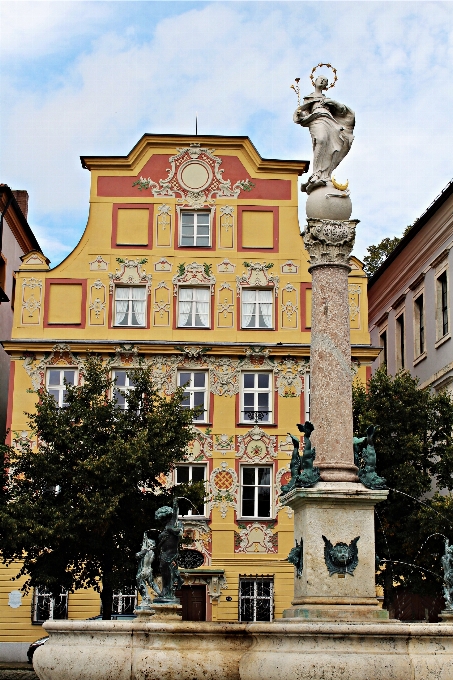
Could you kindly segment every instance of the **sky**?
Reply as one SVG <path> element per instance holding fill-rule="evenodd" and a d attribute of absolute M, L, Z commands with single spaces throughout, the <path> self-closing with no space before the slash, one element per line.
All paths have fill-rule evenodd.
<path fill-rule="evenodd" d="M 29 222 L 53 267 L 75 247 L 83 232 L 88 216 L 89 172 L 81 168 L 80 155 L 126 155 L 144 133 L 194 133 L 197 114 L 199 134 L 249 135 L 262 157 L 312 160 L 310 132 L 291 122 L 297 99 L 290 85 L 299 76 L 302 96 L 311 93 L 310 70 L 320 62 L 334 64 L 339 79 L 328 95 L 353 109 L 357 115 L 353 148 L 334 174 L 340 183 L 348 179 L 353 205 L 353 218 L 360 220 L 354 254 L 362 260 L 368 246 L 387 236 L 398 235 L 422 213 L 453 177 L 453 2 L 432 2 L 254 1 L 179 2 L 129 1 L 19 1 L 0 1 L 0 181 L 29 193 Z M 303 229 L 303 194 L 300 218 Z"/>

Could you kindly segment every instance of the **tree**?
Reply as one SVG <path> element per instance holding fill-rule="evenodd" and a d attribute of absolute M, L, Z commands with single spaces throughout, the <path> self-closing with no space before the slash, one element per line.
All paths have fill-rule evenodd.
<path fill-rule="evenodd" d="M 405 235 L 406 235 L 413 225 L 408 225 L 404 231 L 402 237 L 398 237 L 396 236 L 392 238 L 386 237 L 376 245 L 371 245 L 367 247 L 367 254 L 364 258 L 364 272 L 370 277 L 377 271 L 382 264 L 396 247 Z"/>
<path fill-rule="evenodd" d="M 444 549 L 441 537 L 430 538 L 427 545 L 423 547 L 432 531 L 428 521 L 421 522 L 428 509 L 432 509 L 438 501 L 431 493 L 433 489 L 453 488 L 453 402 L 449 396 L 419 389 L 417 380 L 403 370 L 393 377 L 380 368 L 365 386 L 356 382 L 353 387 L 354 432 L 358 436 L 363 436 L 368 425 L 373 424 L 378 427 L 375 439 L 378 474 L 384 477 L 390 490 L 387 500 L 376 505 L 376 552 L 382 562 L 377 581 L 384 586 L 385 607 L 391 602 L 393 588 L 398 585 L 427 594 L 441 594 L 441 582 L 434 574 L 440 574 L 440 555 Z M 444 531 L 453 541 L 453 508 L 451 503 L 445 510 L 452 524 L 443 525 Z"/>
<path fill-rule="evenodd" d="M 100 591 L 104 618 L 111 618 L 113 590 L 135 582 L 136 561 L 135 555 L 141 544 L 143 534 L 154 522 L 154 512 L 158 507 L 172 504 L 172 493 L 161 484 L 162 475 L 167 475 L 176 462 L 184 458 L 186 447 L 193 437 L 192 422 L 195 411 L 181 407 L 183 389 L 179 388 L 170 398 L 163 397 L 153 389 L 152 368 L 143 366 L 132 371 L 135 389 L 126 392 L 127 409 L 119 408 L 112 393 L 114 385 L 100 357 L 88 356 L 84 369 L 83 385 L 67 387 L 67 407 L 61 409 L 45 389 L 39 390 L 35 414 L 27 414 L 30 428 L 37 439 L 37 448 L 26 442 L 20 452 L 12 448 L 5 449 L 9 473 L 4 481 L 3 496 L 0 506 L 0 538 L 2 559 L 8 563 L 17 560 L 23 562 L 19 574 L 29 576 L 24 587 L 46 586 L 56 595 L 62 587 L 67 590 L 92 587 Z M 201 484 L 178 487 L 178 495 L 187 496 L 196 504 L 205 495 Z"/>

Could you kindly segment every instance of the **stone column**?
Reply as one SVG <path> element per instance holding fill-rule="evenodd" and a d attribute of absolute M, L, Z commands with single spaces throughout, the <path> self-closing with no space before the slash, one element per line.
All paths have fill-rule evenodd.
<path fill-rule="evenodd" d="M 353 454 L 352 391 L 348 286 L 349 260 L 355 238 L 355 230 L 358 220 L 340 220 L 308 218 L 303 241 L 310 257 L 310 271 L 312 275 L 311 377 L 310 419 L 315 427 L 312 438 L 316 446 L 316 465 L 320 468 L 322 481 L 358 482 Z"/>

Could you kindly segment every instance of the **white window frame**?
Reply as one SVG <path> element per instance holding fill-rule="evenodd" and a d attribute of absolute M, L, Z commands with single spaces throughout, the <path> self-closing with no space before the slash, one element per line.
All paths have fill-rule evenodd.
<path fill-rule="evenodd" d="M 426 316 L 425 293 L 424 289 L 422 288 L 414 295 L 413 300 L 414 335 L 414 361 L 426 355 L 427 348 L 426 347 Z M 423 348 L 421 345 L 421 335 L 422 337 L 421 329 L 423 329 Z M 420 309 L 422 315 L 423 325 L 421 325 L 420 318 Z M 421 299 L 421 305 L 419 304 Z"/>
<path fill-rule="evenodd" d="M 245 464 L 240 466 L 240 519 L 255 519 L 272 520 L 274 515 L 273 502 L 273 464 L 261 464 L 249 465 Z M 258 515 L 258 491 L 260 487 L 269 488 L 269 515 Z M 254 488 L 254 514 L 250 515 L 243 514 L 243 495 L 244 487 L 250 488 Z M 269 485 L 260 485 L 258 482 L 258 469 L 269 469 Z M 255 483 L 252 485 L 248 484 L 244 484 L 243 480 L 244 470 L 249 470 L 252 469 L 255 471 Z"/>
<path fill-rule="evenodd" d="M 262 287 L 241 287 L 241 330 L 275 330 L 275 292 L 274 288 Z M 260 302 L 258 299 L 258 293 L 263 291 L 270 292 L 270 302 L 266 302 L 265 304 L 271 304 L 271 326 L 259 325 L 260 316 L 259 311 Z M 244 312 L 244 304 L 254 304 L 255 310 L 253 315 L 255 318 L 255 325 L 251 326 L 245 325 Z M 255 292 L 255 298 L 254 302 L 244 303 L 244 292 Z"/>
<path fill-rule="evenodd" d="M 113 313 L 114 319 L 114 326 L 118 328 L 145 328 L 147 324 L 147 286 L 140 284 L 138 285 L 116 285 L 114 291 L 113 305 L 114 305 Z M 144 291 L 143 305 L 144 309 L 143 313 L 144 319 L 142 324 L 132 324 L 132 317 L 134 312 L 132 303 L 134 302 L 132 295 L 132 289 L 140 289 Z M 127 317 L 128 323 L 124 324 L 117 321 L 117 302 L 121 302 L 128 302 Z M 129 288 L 129 297 L 124 300 L 117 300 L 117 292 L 119 289 L 124 290 Z"/>
<path fill-rule="evenodd" d="M 187 463 L 183 462 L 176 465 L 175 468 L 174 478 L 176 487 L 178 484 L 178 468 L 187 467 L 189 468 L 189 478 L 188 482 L 191 483 L 192 482 L 193 470 L 194 468 L 203 469 L 204 473 L 204 482 L 207 486 L 207 481 L 208 471 L 206 463 Z M 195 514 L 193 508 L 189 508 L 188 514 L 183 515 L 179 515 L 179 517 L 207 517 L 207 506 L 205 502 L 203 505 L 203 514 L 201 515 Z"/>
<path fill-rule="evenodd" d="M 274 603 L 274 578 L 270 576 L 265 576 L 261 577 L 257 576 L 253 577 L 241 576 L 239 578 L 239 608 L 238 617 L 239 621 L 246 621 L 241 617 L 242 607 L 242 603 L 245 599 L 253 602 L 253 621 L 257 621 L 256 614 L 257 616 L 257 604 L 259 600 L 269 600 L 269 612 L 270 616 L 269 621 L 273 621 Z M 265 597 L 265 596 L 258 596 L 258 583 L 269 582 L 270 584 L 270 595 Z M 253 592 L 253 596 L 243 595 L 242 584 L 246 582 L 254 584 Z"/>
<path fill-rule="evenodd" d="M 65 372 L 74 371 L 74 381 L 73 385 L 78 385 L 78 369 L 75 367 L 70 367 L 68 366 L 63 368 L 53 367 L 48 367 L 46 370 L 46 388 L 48 392 L 53 391 L 58 391 L 58 399 L 59 400 L 55 399 L 59 408 L 62 408 L 66 406 L 66 402 L 63 401 L 64 395 L 66 388 L 63 382 L 64 374 Z M 49 383 L 50 371 L 60 371 L 60 383 L 57 385 L 50 385 Z"/>
<path fill-rule="evenodd" d="M 135 608 L 137 604 L 137 590 L 133 585 L 129 588 L 124 588 L 114 591 L 112 601 L 112 615 L 116 616 L 121 615 L 132 615 Z M 123 612 L 124 608 L 131 605 L 133 602 L 132 612 Z"/>
<path fill-rule="evenodd" d="M 258 422 L 265 424 L 273 424 L 273 391 L 274 377 L 272 371 L 252 371 L 248 370 L 242 372 L 241 377 L 240 410 L 240 423 L 253 423 L 253 419 L 251 420 L 246 416 L 244 401 L 244 395 L 252 393 L 254 394 L 254 411 L 259 411 L 258 404 L 258 394 L 265 393 L 269 394 L 268 404 L 269 408 L 267 415 L 267 419 Z M 244 388 L 244 376 L 247 374 L 251 374 L 255 375 L 254 383 L 257 386 L 253 388 Z M 257 387 L 258 383 L 258 375 L 262 375 L 265 374 L 269 376 L 269 388 L 261 388 Z"/>
<path fill-rule="evenodd" d="M 304 402 L 305 422 L 310 420 L 311 390 L 310 372 L 306 372 L 304 376 Z"/>
<path fill-rule="evenodd" d="M 119 386 L 115 383 L 112 387 L 112 396 L 115 397 L 118 390 L 124 393 L 123 394 L 135 389 L 135 386 L 130 384 L 131 379 L 129 375 L 134 369 L 130 369 L 116 368 L 112 370 L 112 380 L 116 379 L 118 373 L 125 373 L 125 386 Z M 117 407 L 126 410 L 128 406 L 126 399 L 124 404 L 117 403 Z"/>
<path fill-rule="evenodd" d="M 212 245 L 212 215 L 211 211 L 201 210 L 179 210 L 179 236 L 178 243 L 180 248 L 210 248 Z M 194 216 L 194 220 L 193 227 L 194 231 L 193 238 L 193 243 L 189 244 L 182 244 L 183 234 L 183 216 L 190 214 Z M 206 234 L 198 234 L 199 227 L 207 226 L 205 225 L 198 224 L 198 215 L 208 215 L 208 244 L 198 244 L 197 239 L 206 237 Z"/>
<path fill-rule="evenodd" d="M 33 623 L 42 623 L 48 620 L 53 620 L 55 611 L 55 599 L 47 589 L 42 586 L 34 587 L 33 594 L 33 598 L 32 619 Z M 38 617 L 38 600 L 43 597 L 44 601 L 49 601 L 49 617 L 44 619 Z M 60 597 L 64 599 L 64 616 L 60 616 L 58 620 L 64 620 L 68 618 L 68 591 L 62 591 Z"/>
<path fill-rule="evenodd" d="M 401 309 L 395 317 L 395 361 L 396 371 L 403 370 L 406 366 L 406 324 L 405 309 Z"/>
<path fill-rule="evenodd" d="M 192 422 L 197 423 L 208 423 L 208 405 L 209 385 L 208 383 L 209 375 L 208 371 L 202 370 L 189 370 L 180 369 L 177 373 L 177 384 L 182 387 L 185 385 L 180 383 L 180 376 L 184 373 L 190 374 L 190 383 L 185 389 L 184 393 L 189 395 L 189 405 L 183 407 L 192 409 L 195 408 L 194 403 L 194 393 L 203 393 L 204 395 L 203 406 L 204 410 L 200 418 L 194 418 Z M 205 378 L 205 384 L 203 388 L 194 386 L 194 374 L 204 374 Z"/>
<path fill-rule="evenodd" d="M 435 304 L 436 314 L 436 343 L 450 334 L 450 320 L 449 297 L 449 286 L 448 267 L 446 266 L 440 271 L 436 272 L 435 280 L 436 296 Z M 447 328 L 445 333 L 443 327 L 443 313 L 444 311 L 442 305 L 442 279 L 445 279 L 446 289 L 446 315 L 447 319 L 446 322 Z"/>
<path fill-rule="evenodd" d="M 211 329 L 211 291 L 209 286 L 200 286 L 182 285 L 178 287 L 178 306 L 177 313 L 178 327 L 183 329 L 190 328 L 202 330 L 203 329 Z M 203 301 L 203 304 L 208 304 L 207 325 L 195 325 L 197 313 L 197 303 L 201 301 L 195 300 L 193 294 L 191 300 L 181 300 L 181 290 L 189 290 L 193 291 L 204 290 L 208 292 L 208 298 L 207 302 Z M 190 302 L 191 306 L 191 310 L 189 316 L 191 319 L 192 325 L 181 325 L 181 302 Z"/>

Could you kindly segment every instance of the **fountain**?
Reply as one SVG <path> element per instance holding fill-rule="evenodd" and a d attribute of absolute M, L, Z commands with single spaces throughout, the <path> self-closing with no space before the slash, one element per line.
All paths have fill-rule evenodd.
<path fill-rule="evenodd" d="M 54 621 L 44 624 L 51 640 L 35 652 L 34 666 L 40 680 L 222 680 L 303 680 L 337 680 L 344 677 L 359 680 L 449 680 L 453 677 L 453 625 L 453 577 L 453 549 L 447 545 L 443 563 L 447 606 L 441 624 L 408 624 L 390 620 L 375 594 L 374 506 L 386 498 L 385 480 L 376 474 L 376 455 L 373 442 L 374 428 L 369 428 L 365 437 L 353 439 L 348 283 L 349 263 L 358 220 L 351 219 L 352 205 L 347 183 L 339 184 L 331 174 L 349 151 L 353 141 L 354 111 L 324 95 L 324 91 L 336 84 L 337 74 L 330 64 L 318 64 L 332 69 L 335 77 L 330 86 L 325 76 L 311 77 L 315 91 L 300 102 L 298 79 L 295 88 L 299 101 L 293 121 L 310 130 L 314 151 L 313 173 L 301 189 L 307 193 L 307 223 L 303 236 L 312 274 L 311 413 L 313 422 L 298 426 L 304 434 L 304 452 L 300 457 L 298 438 L 292 436 L 294 448 L 291 464 L 291 479 L 283 489 L 281 502 L 293 508 L 295 545 L 288 558 L 295 567 L 293 601 L 280 620 L 270 623 L 180 622 L 174 595 L 179 524 L 173 507 L 161 511 L 170 520 L 160 536 L 161 551 L 162 593 L 151 603 L 146 584 L 157 592 L 152 576 L 153 543 L 146 537 L 140 554 L 139 587 L 144 598 L 135 621 Z M 166 618 L 165 607 L 173 608 Z"/>

